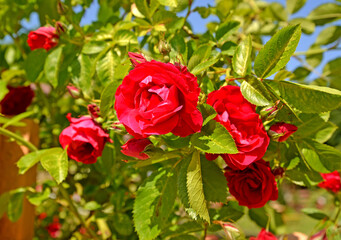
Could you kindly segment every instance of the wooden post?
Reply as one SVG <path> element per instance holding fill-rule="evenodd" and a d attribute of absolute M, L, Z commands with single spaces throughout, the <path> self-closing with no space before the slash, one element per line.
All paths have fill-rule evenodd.
<path fill-rule="evenodd" d="M 15 141 L 10 141 L 8 137 L 0 135 L 0 194 L 20 187 L 29 186 L 36 182 L 36 167 L 32 168 L 23 175 L 19 175 L 16 163 L 20 158 L 22 156 L 30 152 L 26 147 L 20 146 Z M 18 221 L 13 223 L 7 218 L 6 213 L 0 220 L 0 240 L 31 240 L 34 235 L 34 227 L 35 213 L 34 206 L 29 203 L 25 197 L 22 215 Z M 23 137 L 38 147 L 39 141 L 39 126 L 32 120 L 26 119 L 22 121 L 27 125 L 24 127 L 8 127 L 8 130 L 15 132 L 20 132 Z"/>

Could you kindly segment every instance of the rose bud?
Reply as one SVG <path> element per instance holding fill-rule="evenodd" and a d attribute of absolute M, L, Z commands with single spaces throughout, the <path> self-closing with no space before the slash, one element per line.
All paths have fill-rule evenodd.
<path fill-rule="evenodd" d="M 68 8 L 63 2 L 59 1 L 58 0 L 57 8 L 57 12 L 61 15 L 65 15 L 67 13 L 68 9 Z"/>
<path fill-rule="evenodd" d="M 338 193 L 336 192 L 340 191 L 341 187 L 340 173 L 337 171 L 333 171 L 335 172 L 327 173 L 321 173 L 321 177 L 325 180 L 317 185 L 321 188 L 323 188 L 329 190 L 335 193 Z"/>
<path fill-rule="evenodd" d="M 178 67 L 170 63 L 164 63 L 153 60 L 149 61 L 137 59 L 135 54 L 131 60 L 135 67 L 123 80 L 122 84 L 118 87 L 115 96 L 115 109 L 119 120 L 124 126 L 129 134 L 133 135 L 136 138 L 145 138 L 151 135 L 161 135 L 171 132 L 175 135 L 185 137 L 196 132 L 200 132 L 203 120 L 201 113 L 197 108 L 197 104 L 200 90 L 196 77 L 187 70 L 184 66 Z M 137 60 L 142 61 L 138 64 Z"/>
<path fill-rule="evenodd" d="M 277 114 L 279 110 L 277 106 L 277 105 L 270 107 L 266 107 L 261 110 L 260 113 L 262 120 L 263 121 L 270 121 L 274 119 Z"/>
<path fill-rule="evenodd" d="M 100 114 L 100 108 L 95 104 L 89 104 L 87 107 L 88 111 L 90 115 L 93 119 L 99 118 Z"/>
<path fill-rule="evenodd" d="M 271 126 L 268 132 L 272 140 L 279 142 L 281 142 L 286 141 L 289 137 L 291 135 L 297 131 L 297 127 L 294 125 L 282 122 L 278 123 L 277 123 Z"/>
<path fill-rule="evenodd" d="M 283 177 L 284 175 L 285 170 L 281 167 L 277 167 L 273 169 L 272 172 L 274 176 L 278 179 Z"/>
<path fill-rule="evenodd" d="M 67 153 L 70 158 L 76 161 L 81 162 L 87 164 L 95 163 L 97 161 L 97 157 L 101 156 L 106 142 L 112 142 L 107 133 L 98 125 L 94 122 L 92 118 L 87 116 L 83 116 L 79 118 L 72 118 L 70 113 L 66 115 L 70 122 L 70 126 L 64 129 L 60 135 L 59 138 L 60 143 L 64 150 L 67 146 Z"/>
<path fill-rule="evenodd" d="M 326 233 L 326 230 L 324 229 L 315 234 L 311 236 L 310 240 L 328 240 Z"/>
<path fill-rule="evenodd" d="M 153 143 L 148 139 L 147 138 L 143 139 L 136 139 L 134 138 L 129 140 L 122 146 L 121 145 L 122 150 L 121 151 L 122 153 L 128 156 L 134 157 L 143 160 L 147 159 L 150 157 L 145 153 L 142 152 L 146 149 L 146 147 L 149 145 Z"/>
<path fill-rule="evenodd" d="M 5 115 L 17 115 L 26 111 L 27 108 L 31 103 L 33 99 L 34 95 L 34 93 L 30 86 L 24 87 L 15 87 L 7 86 L 7 87 L 9 91 L 1 101 L 0 104 L 0 112 Z"/>
<path fill-rule="evenodd" d="M 58 44 L 59 36 L 56 31 L 57 30 L 53 27 L 41 27 L 35 31 L 31 31 L 28 35 L 28 37 L 27 42 L 31 50 L 40 49 L 38 48 L 43 48 L 47 51 L 54 47 Z"/>
<path fill-rule="evenodd" d="M 61 23 L 63 22 L 57 21 L 55 25 L 57 34 L 59 35 L 66 32 L 66 28 L 65 24 Z"/>
<path fill-rule="evenodd" d="M 247 101 L 243 96 L 238 86 L 225 86 L 216 91 L 213 91 L 208 95 L 207 104 L 211 105 L 216 111 L 217 115 L 214 119 L 226 128 L 233 138 L 240 153 L 234 154 L 220 154 L 230 168 L 243 170 L 244 169 L 254 162 L 257 161 L 263 157 L 269 144 L 270 140 L 265 130 L 262 122 L 255 110 L 256 106 Z"/>
<path fill-rule="evenodd" d="M 77 99 L 81 96 L 81 94 L 80 90 L 76 87 L 73 85 L 71 84 L 67 86 L 67 89 L 72 98 Z"/>
<path fill-rule="evenodd" d="M 249 165 L 247 169 L 241 170 L 234 170 L 230 168 L 226 169 L 224 174 L 226 178 L 230 193 L 236 198 L 241 206 L 246 206 L 249 208 L 258 208 L 262 207 L 270 200 L 276 200 L 278 197 L 278 193 L 277 184 L 269 166 L 269 163 L 264 161 L 265 160 L 261 159 Z"/>
<path fill-rule="evenodd" d="M 218 159 L 216 158 L 220 155 L 218 154 L 205 153 L 205 156 L 207 160 L 212 161 L 216 159 Z"/>
<path fill-rule="evenodd" d="M 251 237 L 250 240 L 277 240 L 276 236 L 272 234 L 273 233 L 266 231 L 263 227 L 262 229 L 259 233 L 257 237 Z"/>
<path fill-rule="evenodd" d="M 41 220 L 45 219 L 47 217 L 47 213 L 45 212 L 42 213 L 38 215 L 38 219 Z"/>
<path fill-rule="evenodd" d="M 136 67 L 138 64 L 147 62 L 147 61 L 143 56 L 143 55 L 135 53 L 129 52 L 128 51 L 128 55 L 133 66 L 134 67 Z"/>

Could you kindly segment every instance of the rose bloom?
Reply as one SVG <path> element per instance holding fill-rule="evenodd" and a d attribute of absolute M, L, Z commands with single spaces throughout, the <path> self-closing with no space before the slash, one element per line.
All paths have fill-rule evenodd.
<path fill-rule="evenodd" d="M 234 139 L 239 152 L 236 154 L 221 154 L 221 155 L 225 161 L 231 168 L 243 170 L 250 164 L 262 158 L 266 151 L 270 141 L 262 122 L 255 110 L 255 106 L 247 101 L 240 92 L 240 88 L 236 86 L 225 86 L 218 90 L 212 92 L 208 95 L 207 102 L 210 105 L 216 110 L 217 114 L 215 120 L 221 124 L 227 129 Z M 211 160 L 215 159 L 218 155 L 213 155 L 207 154 L 206 157 Z"/>
<path fill-rule="evenodd" d="M 336 193 L 339 191 L 340 191 L 341 187 L 340 173 L 337 171 L 335 171 L 331 173 L 321 173 L 321 175 L 324 180 L 324 181 L 318 184 L 319 187 L 324 188 L 333 192 Z"/>
<path fill-rule="evenodd" d="M 28 35 L 27 43 L 32 51 L 36 49 L 43 48 L 47 51 L 54 47 L 58 44 L 59 35 L 57 33 L 55 28 L 53 27 L 41 27 L 35 31 L 31 31 Z"/>
<path fill-rule="evenodd" d="M 60 228 L 61 230 L 62 225 L 58 222 L 60 221 L 54 221 L 54 222 L 49 224 L 46 228 L 49 234 L 52 238 L 56 238 L 60 237 L 61 233 Z"/>
<path fill-rule="evenodd" d="M 246 206 L 249 208 L 258 208 L 262 207 L 270 200 L 276 200 L 278 197 L 278 193 L 277 184 L 269 166 L 269 163 L 262 159 L 255 162 L 248 167 L 244 170 L 234 170 L 230 168 L 227 168 L 224 174 L 227 180 L 230 193 L 236 198 L 241 206 Z"/>
<path fill-rule="evenodd" d="M 70 126 L 64 129 L 60 135 L 59 139 L 61 146 L 65 149 L 67 146 L 67 153 L 70 158 L 79 162 L 87 164 L 95 163 L 97 161 L 97 157 L 101 156 L 106 142 L 108 141 L 111 142 L 108 134 L 98 125 L 93 121 L 91 117 L 85 116 L 78 118 L 72 118 L 70 113 L 66 115 L 70 122 Z"/>
<path fill-rule="evenodd" d="M 118 87 L 115 97 L 115 108 L 119 121 L 124 125 L 128 132 L 136 138 L 144 138 L 150 135 L 159 135 L 171 132 L 178 136 L 184 137 L 200 131 L 203 119 L 201 114 L 197 108 L 197 103 L 200 90 L 195 76 L 188 71 L 186 67 L 169 63 L 164 63 L 156 61 L 146 61 L 141 55 L 135 54 L 130 54 L 135 67 L 123 80 L 122 84 Z M 134 55 L 138 55 L 139 59 Z"/>
<path fill-rule="evenodd" d="M 152 143 L 149 139 L 145 138 L 146 139 L 130 139 L 122 146 L 120 147 L 122 148 L 121 152 L 126 155 L 129 156 L 137 158 L 143 160 L 147 159 L 150 157 L 145 153 L 143 153 L 143 152 L 148 145 L 152 144 Z"/>
<path fill-rule="evenodd" d="M 26 111 L 27 108 L 31 103 L 33 99 L 34 95 L 34 93 L 30 86 L 24 87 L 15 87 L 7 86 L 7 87 L 9 91 L 1 101 L 0 104 L 0 112 L 5 115 L 17 115 Z"/>
<path fill-rule="evenodd" d="M 277 240 L 276 236 L 272 234 L 273 233 L 266 231 L 263 227 L 262 229 L 259 233 L 257 237 L 251 237 L 250 240 Z"/>
<path fill-rule="evenodd" d="M 269 130 L 269 134 L 275 142 L 276 141 L 281 142 L 286 141 L 289 137 L 291 135 L 297 131 L 297 127 L 294 125 L 282 122 L 278 123 L 277 123 L 271 126 Z"/>

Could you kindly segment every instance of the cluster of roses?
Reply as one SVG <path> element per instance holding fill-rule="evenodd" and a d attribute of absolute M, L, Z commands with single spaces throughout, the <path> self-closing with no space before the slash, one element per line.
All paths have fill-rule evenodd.
<path fill-rule="evenodd" d="M 196 77 L 188 71 L 186 67 L 179 64 L 164 63 L 153 60 L 147 61 L 141 54 L 129 53 L 134 69 L 130 71 L 116 91 L 115 98 L 115 109 L 119 120 L 130 134 L 134 137 L 122 146 L 122 152 L 127 155 L 141 159 L 146 159 L 150 157 L 142 151 L 151 143 L 147 136 L 166 134 L 170 132 L 177 136 L 184 137 L 200 131 L 202 126 L 203 118 L 197 107 L 198 99 L 200 92 Z M 225 86 L 208 94 L 207 104 L 211 105 L 217 113 L 215 120 L 226 128 L 232 136 L 240 153 L 234 154 L 220 154 L 226 163 L 225 176 L 227 180 L 230 193 L 238 200 L 239 204 L 252 208 L 262 207 L 269 200 L 275 200 L 279 196 L 276 181 L 268 163 L 262 159 L 267 149 L 270 139 L 256 110 L 256 106 L 248 102 L 242 95 L 238 86 Z M 109 136 L 95 120 L 99 113 L 90 104 L 89 109 L 92 117 L 84 116 L 77 118 L 72 118 L 70 113 L 67 117 L 70 122 L 70 126 L 63 130 L 59 139 L 63 148 L 67 148 L 67 152 L 70 158 L 86 164 L 94 163 L 102 153 L 105 143 L 111 141 Z M 43 47 L 47 50 L 57 45 L 58 36 L 53 27 L 43 27 L 28 34 L 28 43 L 32 50 Z M 297 130 L 296 126 L 285 123 L 277 123 L 269 128 L 269 133 L 276 136 L 276 141 L 284 141 Z M 1 113 L 10 115 L 19 113 L 5 112 L 9 109 L 16 109 L 23 104 L 14 101 L 14 88 L 9 87 L 10 91 L 0 103 Z M 335 192 L 340 190 L 340 184 L 333 184 L 333 190 L 328 183 L 328 178 L 339 178 L 335 181 L 341 182 L 338 171 L 333 173 L 321 175 L 327 180 L 319 185 Z M 220 155 L 206 154 L 208 160 L 215 160 Z M 28 93 L 30 101 L 24 102 L 29 104 L 34 96 Z M 20 110 L 25 111 L 27 106 Z"/>

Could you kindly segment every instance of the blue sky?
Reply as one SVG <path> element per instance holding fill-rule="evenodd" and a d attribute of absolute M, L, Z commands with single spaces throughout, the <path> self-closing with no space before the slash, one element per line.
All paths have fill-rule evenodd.
<path fill-rule="evenodd" d="M 206 23 L 213 21 L 218 21 L 218 18 L 215 16 L 211 16 L 203 20 L 197 12 L 193 12 L 188 19 L 195 33 L 202 33 L 206 31 Z M 315 8 L 321 4 L 331 2 L 336 2 L 333 0 L 307 0 L 307 1 L 303 8 L 299 11 L 291 16 L 290 18 L 305 17 Z M 317 27 L 314 33 L 310 35 L 302 34 L 301 39 L 297 48 L 296 51 L 307 51 L 309 48 L 315 41 L 319 33 L 323 28 L 321 27 Z M 99 5 L 97 0 L 95 0 L 87 10 L 81 21 L 81 25 L 86 25 L 90 24 L 97 19 L 97 14 L 99 9 Z M 33 13 L 30 17 L 29 21 L 23 20 L 22 24 L 25 30 L 22 31 L 35 29 L 39 27 L 39 19 L 37 14 Z M 317 72 L 322 72 L 323 67 L 326 63 L 332 59 L 339 57 L 341 55 L 339 51 L 330 51 L 326 54 L 325 52 L 322 63 L 317 68 Z M 200 6 L 206 7 L 210 4 L 213 5 L 215 0 L 194 0 L 193 8 Z M 293 70 L 301 64 L 296 60 L 292 58 L 286 67 L 291 71 Z M 265 0 L 268 2 L 278 2 L 285 6 L 286 4 L 286 0 Z M 334 24 L 341 25 L 341 21 L 331 23 Z M 310 76 L 311 79 L 317 77 L 312 73 Z M 264 39 L 266 42 L 269 38 L 265 37 Z"/>

